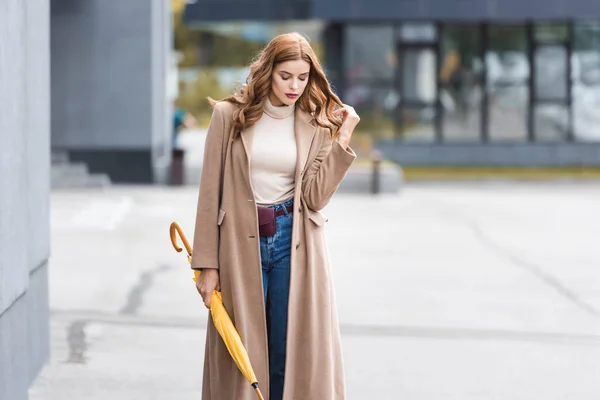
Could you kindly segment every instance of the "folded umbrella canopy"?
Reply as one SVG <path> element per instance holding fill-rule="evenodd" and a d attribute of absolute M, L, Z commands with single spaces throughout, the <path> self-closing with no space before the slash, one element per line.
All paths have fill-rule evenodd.
<path fill-rule="evenodd" d="M 222 338 L 231 356 L 241 372 L 255 390 L 257 395 L 260 400 L 264 399 L 259 389 L 256 377 L 251 365 L 248 354 L 235 327 L 230 318 L 223 304 L 221 293 L 215 290 L 211 298 L 210 305 L 210 310 L 213 322 L 218 332 Z M 177 241 L 177 233 L 178 233 L 188 253 L 187 256 L 188 260 L 191 264 L 192 248 L 180 225 L 176 222 L 172 222 L 170 226 L 170 236 L 172 244 L 177 252 L 181 252 L 182 250 Z M 200 271 L 194 270 L 194 277 L 193 279 L 196 283 L 200 275 Z"/>

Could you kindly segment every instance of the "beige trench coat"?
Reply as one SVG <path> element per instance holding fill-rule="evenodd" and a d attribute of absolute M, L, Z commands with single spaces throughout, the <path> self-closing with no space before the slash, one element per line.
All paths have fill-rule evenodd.
<path fill-rule="evenodd" d="M 284 400 L 345 400 L 345 391 L 338 319 L 323 227 L 327 219 L 319 211 L 329 202 L 356 157 L 351 148 L 345 149 L 337 142 L 332 140 L 328 130 L 318 127 L 311 115 L 297 107 L 295 113 L 295 133 L 297 148 L 296 182 L 294 199 L 287 351 Z M 253 129 L 249 128 L 241 133 L 241 140 L 232 138 L 232 124 L 235 105 L 221 101 L 215 106 L 207 134 L 193 245 L 192 269 L 218 268 L 224 304 L 244 342 L 265 399 L 269 400 L 268 354 L 265 311 L 264 307 L 257 211 L 249 171 Z M 203 400 L 256 400 L 254 391 L 238 370 L 209 317 L 203 380 Z"/>

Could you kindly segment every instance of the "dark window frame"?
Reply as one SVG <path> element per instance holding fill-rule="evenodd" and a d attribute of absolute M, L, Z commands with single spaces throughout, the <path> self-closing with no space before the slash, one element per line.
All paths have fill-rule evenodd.
<path fill-rule="evenodd" d="M 401 116 L 405 110 L 410 110 L 432 108 L 435 110 L 435 123 L 434 121 L 435 137 L 434 142 L 443 142 L 441 110 L 439 70 L 440 66 L 440 48 L 441 44 L 440 37 L 440 28 L 437 23 L 436 41 L 403 41 L 397 38 L 395 47 L 397 60 L 397 67 L 395 73 L 395 86 L 400 94 L 400 99 L 394 116 L 394 120 L 396 127 L 396 139 L 404 140 L 400 133 L 402 126 Z M 436 78 L 436 91 L 434 100 L 430 102 L 410 99 L 406 99 L 404 95 L 404 75 L 403 77 L 404 67 L 403 61 L 401 58 L 406 51 L 414 51 L 416 50 L 433 50 L 436 58 L 435 74 Z M 397 25 L 396 30 L 400 30 L 400 25 Z"/>
<path fill-rule="evenodd" d="M 391 25 L 394 32 L 396 57 L 398 62 L 393 78 L 360 78 L 351 80 L 347 79 L 345 64 L 341 75 L 344 81 L 344 87 L 358 83 L 362 83 L 381 88 L 391 84 L 400 94 L 400 100 L 393 114 L 396 132 L 395 139 L 399 141 L 406 141 L 400 134 L 402 123 L 399 119 L 403 109 L 411 110 L 429 107 L 435 107 L 435 139 L 425 144 L 448 143 L 444 135 L 443 116 L 443 109 L 441 101 L 441 81 L 439 73 L 442 60 L 441 56 L 444 27 L 450 25 L 462 25 L 477 26 L 481 38 L 479 42 L 479 55 L 483 63 L 482 79 L 483 87 L 480 105 L 480 130 L 477 141 L 468 140 L 468 143 L 502 143 L 540 143 L 539 135 L 536 135 L 535 118 L 536 105 L 559 105 L 567 108 L 568 116 L 568 128 L 564 142 L 575 142 L 573 112 L 573 79 L 571 58 L 572 58 L 575 38 L 574 25 L 578 22 L 599 23 L 600 19 L 578 20 L 522 20 L 500 21 L 489 20 L 471 21 L 421 20 L 407 19 L 409 20 L 369 21 L 353 22 L 351 26 L 371 26 L 375 23 Z M 490 29 L 494 26 L 517 26 L 525 28 L 525 48 L 529 67 L 528 96 L 526 115 L 526 140 L 492 141 L 490 135 L 490 123 L 489 94 L 487 88 L 488 70 L 484 57 L 490 48 Z M 406 100 L 403 95 L 401 50 L 434 49 L 436 56 L 436 89 L 435 100 L 431 102 L 423 102 Z M 566 71 L 567 93 L 565 99 L 541 99 L 536 97 L 535 88 L 535 51 L 542 46 L 561 46 L 565 48 L 567 60 Z M 436 28 L 436 38 L 432 41 L 402 41 L 400 34 L 402 25 L 408 23 L 420 23 L 433 24 Z M 561 24 L 566 26 L 567 34 L 564 40 L 553 39 L 547 40 L 537 40 L 535 30 L 537 25 L 550 25 Z"/>

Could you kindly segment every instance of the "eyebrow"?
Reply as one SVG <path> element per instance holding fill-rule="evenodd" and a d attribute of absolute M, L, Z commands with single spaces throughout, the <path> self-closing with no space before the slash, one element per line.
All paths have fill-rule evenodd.
<path fill-rule="evenodd" d="M 284 73 L 289 75 L 293 75 L 292 73 L 285 71 L 280 71 L 280 73 Z M 305 72 L 300 74 L 298 75 L 304 75 L 309 74 L 309 72 Z"/>

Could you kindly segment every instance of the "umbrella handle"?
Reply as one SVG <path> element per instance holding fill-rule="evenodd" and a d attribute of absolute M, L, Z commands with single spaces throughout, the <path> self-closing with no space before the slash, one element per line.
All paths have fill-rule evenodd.
<path fill-rule="evenodd" d="M 178 243 L 176 234 L 178 233 L 188 253 L 188 259 L 190 259 L 192 252 L 192 248 L 184 232 L 180 225 L 176 222 L 172 222 L 170 226 L 170 238 L 173 246 L 177 252 L 181 252 L 182 250 Z"/>
<path fill-rule="evenodd" d="M 187 256 L 188 261 L 191 265 L 192 256 L 191 258 L 192 252 L 192 248 L 184 232 L 180 225 L 176 222 L 172 222 L 169 229 L 171 242 L 174 248 L 177 252 L 181 252 L 182 250 L 178 243 L 177 238 L 177 233 L 178 233 L 188 253 Z M 194 275 L 193 279 L 196 283 L 199 278 L 201 272 L 197 270 L 194 270 Z"/>

